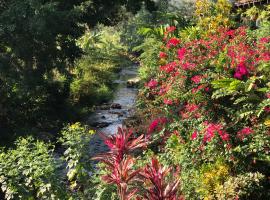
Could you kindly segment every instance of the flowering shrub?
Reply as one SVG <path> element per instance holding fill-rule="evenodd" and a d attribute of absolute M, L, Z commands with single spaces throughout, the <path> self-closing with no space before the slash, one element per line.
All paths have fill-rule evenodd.
<path fill-rule="evenodd" d="M 170 29 L 170 35 L 164 34 L 164 41 L 156 58 L 161 65 L 156 66 L 157 72 L 141 91 L 140 97 L 146 96 L 152 99 L 145 99 L 149 108 L 155 107 L 160 110 L 160 116 L 165 116 L 167 122 L 158 117 L 149 124 L 148 134 L 160 136 L 161 131 L 165 136 L 155 149 L 165 165 L 173 165 L 181 167 L 180 173 L 182 189 L 186 198 L 209 198 L 214 195 L 213 191 L 222 186 L 229 177 L 235 176 L 256 171 L 263 174 L 260 184 L 265 180 L 266 168 L 258 166 L 257 160 L 269 167 L 269 112 L 270 102 L 268 96 L 270 89 L 269 78 L 268 80 L 270 61 L 270 36 L 259 38 L 247 27 L 231 29 L 226 26 L 217 25 L 218 16 L 210 20 L 216 24 L 213 30 L 199 36 L 193 39 L 179 38 L 173 35 L 174 28 Z M 216 163 L 219 157 L 226 163 L 226 170 L 220 174 L 226 177 L 213 188 L 211 179 L 208 183 L 212 186 L 203 188 L 204 192 L 199 192 L 198 179 L 202 178 L 204 164 L 211 164 Z M 255 190 L 245 194 L 251 196 L 257 192 Z M 236 191 L 234 198 L 240 198 Z M 215 169 L 218 174 L 221 166 Z M 247 187 L 243 184 L 241 190 Z M 203 7 L 200 12 L 204 13 Z M 219 1 L 220 6 L 223 1 Z"/>

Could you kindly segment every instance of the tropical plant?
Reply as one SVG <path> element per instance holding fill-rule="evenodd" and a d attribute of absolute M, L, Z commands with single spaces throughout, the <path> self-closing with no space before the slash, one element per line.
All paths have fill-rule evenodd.
<path fill-rule="evenodd" d="M 26 138 L 20 138 L 16 141 L 14 149 L 5 150 L 1 150 L 0 155 L 0 181 L 1 189 L 4 193 L 6 199 L 63 199 L 67 198 L 67 193 L 65 189 L 65 184 L 60 169 L 63 163 L 53 157 L 53 146 L 40 141 L 36 141 L 31 137 Z"/>
<path fill-rule="evenodd" d="M 129 154 L 135 150 L 139 148 L 145 147 L 147 143 L 146 142 L 143 135 L 142 135 L 137 138 L 132 138 L 133 134 L 131 130 L 124 129 L 118 128 L 118 133 L 114 136 L 107 136 L 101 133 L 102 139 L 103 137 L 105 143 L 110 149 L 109 153 L 100 154 L 92 159 L 98 160 L 105 164 L 105 168 L 107 172 L 107 174 L 101 177 L 106 183 L 111 184 L 116 184 L 118 193 L 120 200 L 128 200 L 133 197 L 137 190 L 133 188 L 130 188 L 130 184 L 135 181 L 135 175 L 136 177 L 141 169 L 134 170 L 133 167 L 135 161 Z"/>
<path fill-rule="evenodd" d="M 143 195 L 145 199 L 158 200 L 179 200 L 184 199 L 177 195 L 178 187 L 179 189 L 180 180 L 176 180 L 176 181 L 170 183 L 166 182 L 166 176 L 170 173 L 171 169 L 172 168 L 166 168 L 161 166 L 156 158 L 152 158 L 151 165 L 146 165 L 144 169 L 140 174 L 141 175 L 145 178 L 145 184 L 148 185 L 146 190 L 146 194 Z M 150 186 L 148 182 L 148 180 L 150 182 Z"/>
<path fill-rule="evenodd" d="M 88 127 L 83 126 L 79 123 L 74 123 L 76 124 L 69 125 L 63 128 L 61 132 L 61 136 L 59 139 L 59 141 L 65 150 L 62 157 L 66 164 L 66 174 L 70 185 L 70 189 L 74 191 L 82 192 L 89 187 L 90 187 L 92 178 L 90 174 L 92 173 L 93 169 L 88 155 L 89 153 L 89 147 L 91 135 L 95 132 L 86 128 Z"/>

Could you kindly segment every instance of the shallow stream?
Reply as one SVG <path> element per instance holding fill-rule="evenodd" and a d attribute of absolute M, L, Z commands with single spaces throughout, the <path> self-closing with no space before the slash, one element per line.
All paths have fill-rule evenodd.
<path fill-rule="evenodd" d="M 128 87 L 127 82 L 128 80 L 136 78 L 138 73 L 138 66 L 134 65 L 134 66 L 127 67 L 121 70 L 118 80 L 114 81 L 116 85 L 117 83 L 117 87 L 115 91 L 114 97 L 112 101 L 106 104 L 99 106 L 95 111 L 95 112 L 90 115 L 86 123 L 95 128 L 96 132 L 101 132 L 107 135 L 111 135 L 116 133 L 118 128 L 123 126 L 124 120 L 131 116 L 134 112 L 136 99 L 138 90 L 136 87 Z M 106 146 L 98 134 L 95 134 L 90 143 L 90 154 L 93 155 L 104 152 L 108 150 Z"/>

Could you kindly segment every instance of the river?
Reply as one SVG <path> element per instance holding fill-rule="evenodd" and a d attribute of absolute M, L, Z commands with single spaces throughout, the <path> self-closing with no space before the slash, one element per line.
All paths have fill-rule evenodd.
<path fill-rule="evenodd" d="M 97 133 L 101 132 L 107 135 L 112 135 L 116 133 L 118 128 L 123 126 L 124 120 L 133 115 L 135 107 L 136 100 L 138 89 L 135 87 L 128 87 L 127 82 L 136 78 L 138 74 L 138 68 L 137 64 L 132 66 L 123 68 L 119 74 L 119 78 L 114 83 L 118 85 L 115 91 L 114 98 L 108 103 L 97 107 L 95 111 L 88 117 L 87 123 L 90 127 L 94 127 Z M 90 143 L 90 154 L 91 156 L 107 151 L 108 149 L 98 134 L 95 134 L 92 139 Z"/>

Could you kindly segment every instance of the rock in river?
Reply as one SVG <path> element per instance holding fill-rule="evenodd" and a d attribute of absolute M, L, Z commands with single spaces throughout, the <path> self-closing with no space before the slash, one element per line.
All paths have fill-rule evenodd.
<path fill-rule="evenodd" d="M 103 128 L 108 126 L 112 123 L 108 122 L 95 122 L 91 123 L 91 126 L 97 128 Z"/>
<path fill-rule="evenodd" d="M 114 103 L 112 104 L 111 104 L 110 108 L 113 109 L 121 109 L 123 107 L 118 103 Z"/>
<path fill-rule="evenodd" d="M 127 87 L 131 88 L 138 87 L 139 86 L 140 78 L 136 77 L 137 78 L 134 78 L 127 80 Z"/>

